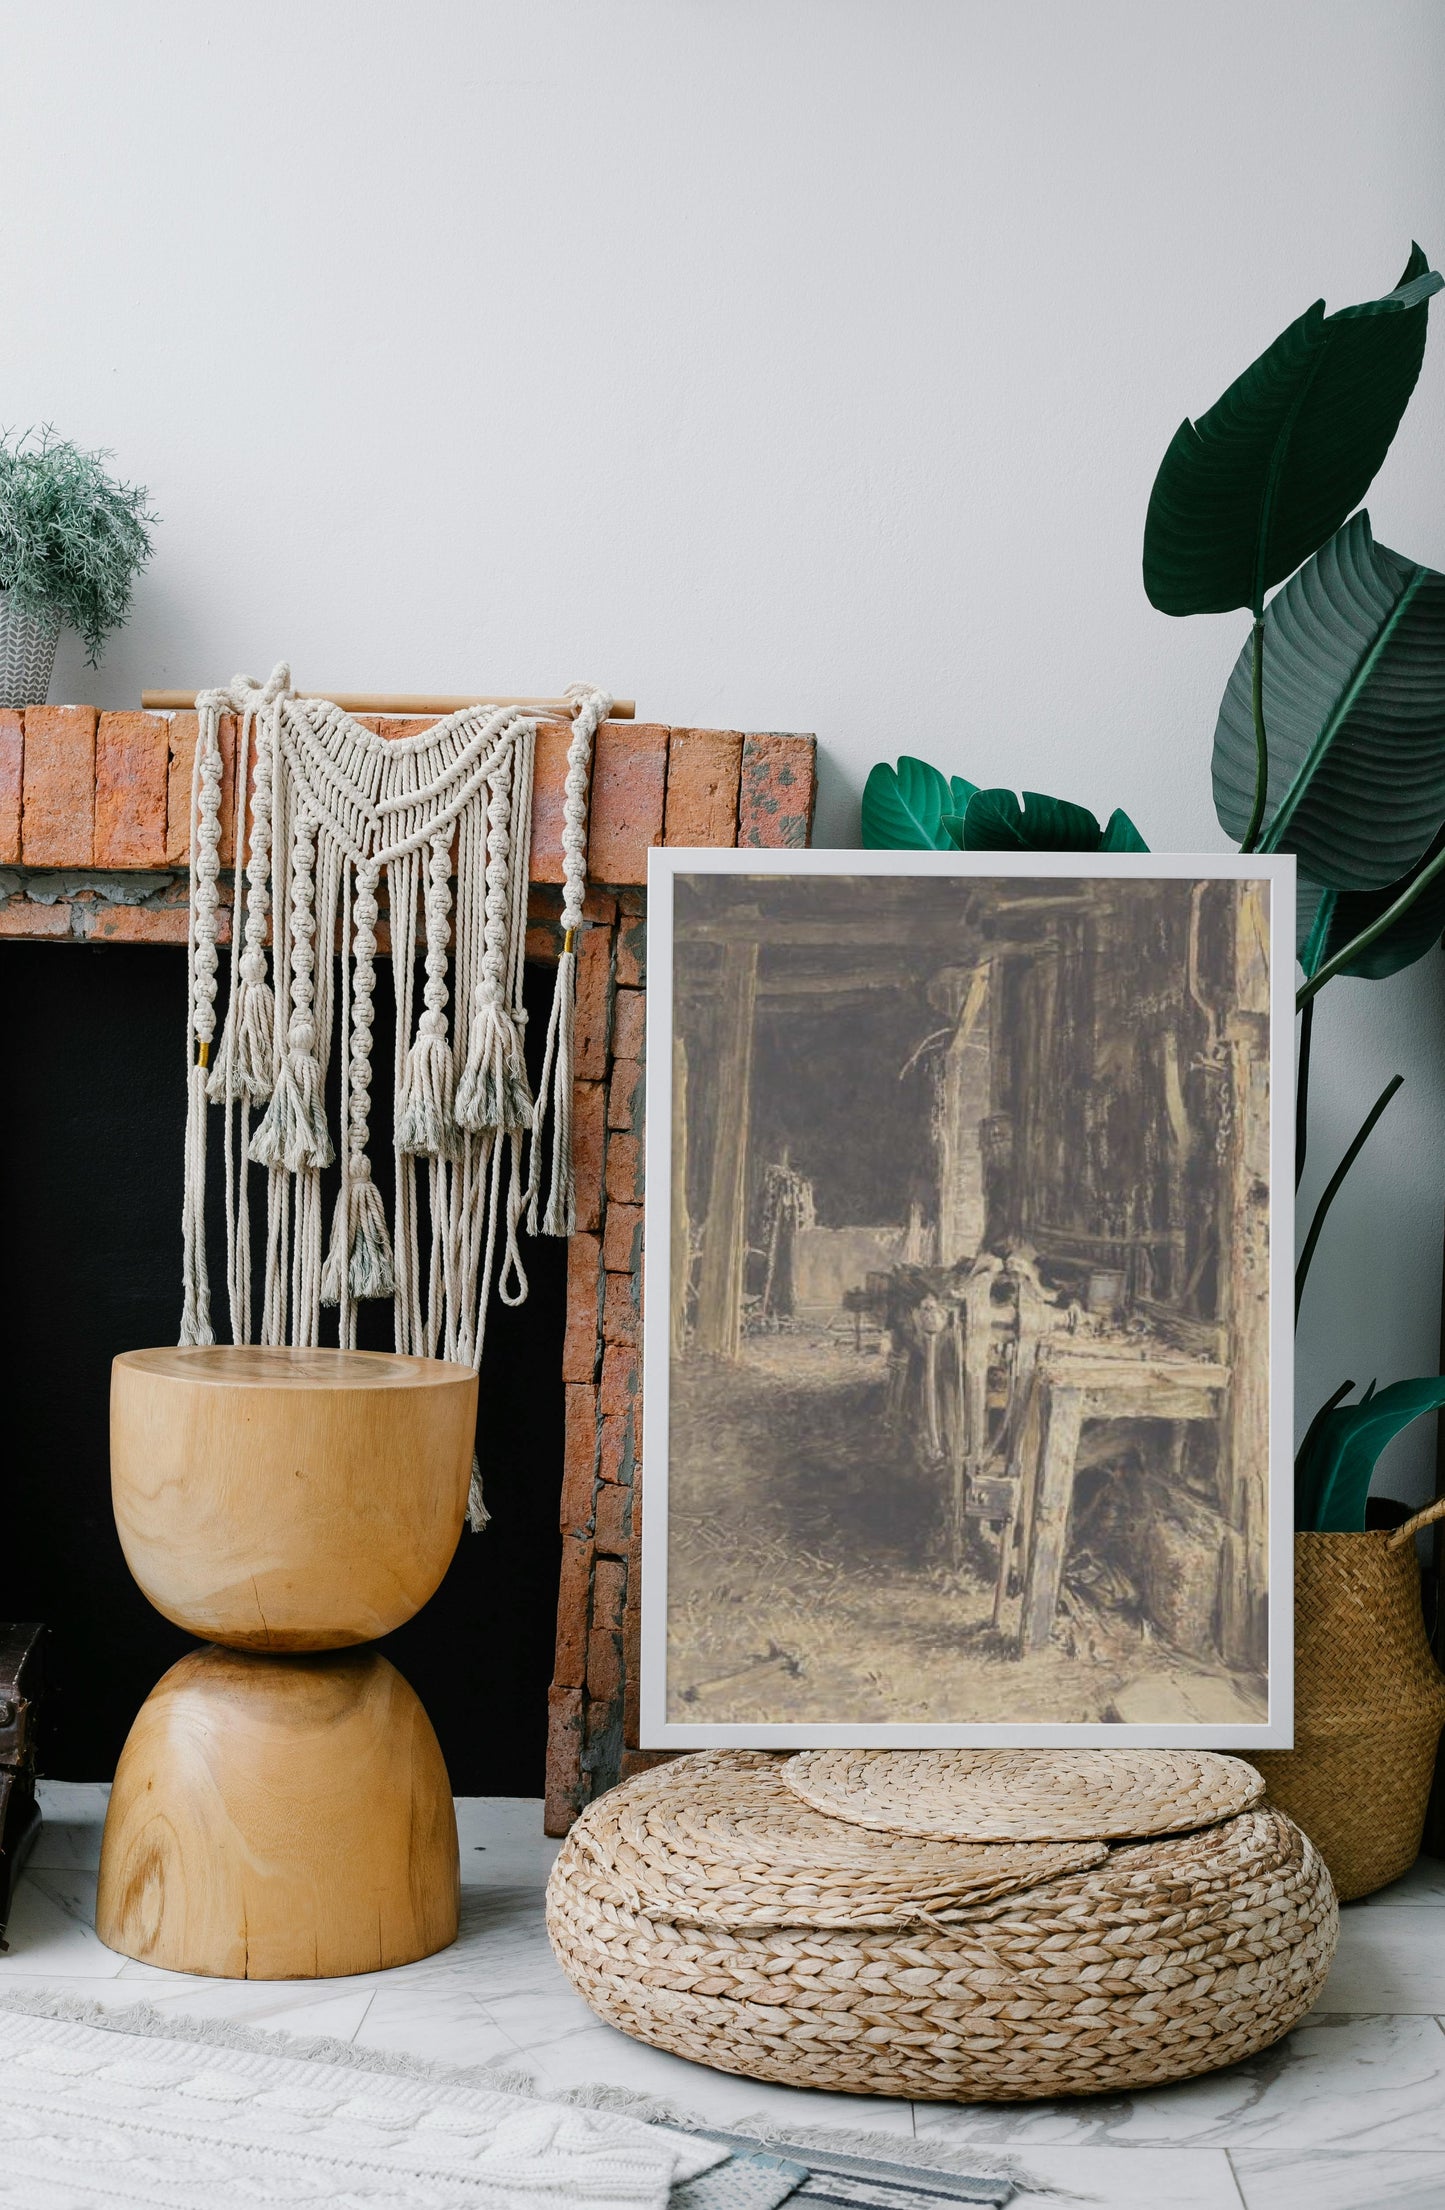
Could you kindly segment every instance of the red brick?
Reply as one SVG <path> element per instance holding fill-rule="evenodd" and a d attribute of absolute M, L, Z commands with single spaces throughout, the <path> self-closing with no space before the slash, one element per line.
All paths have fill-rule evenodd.
<path fill-rule="evenodd" d="M 603 1264 L 608 1273 L 628 1273 L 641 1264 L 643 1213 L 641 1206 L 609 1205 L 603 1236 Z"/>
<path fill-rule="evenodd" d="M 642 1062 L 631 1059 L 619 1059 L 613 1064 L 608 1093 L 608 1126 L 641 1136 L 643 1128 L 642 1114 L 644 1091 Z"/>
<path fill-rule="evenodd" d="M 575 1233 L 569 1242 L 567 1280 L 567 1313 L 562 1356 L 562 1377 L 565 1382 L 593 1382 L 597 1362 L 602 1274 L 600 1237 L 593 1233 Z"/>
<path fill-rule="evenodd" d="M 622 1691 L 622 1658 L 621 1637 L 618 1631 L 594 1627 L 589 1637 L 587 1664 L 587 1689 L 589 1701 L 589 1723 L 598 1706 L 607 1707 L 615 1704 Z"/>
<path fill-rule="evenodd" d="M 96 709 L 83 706 L 26 708 L 23 769 L 22 858 L 26 865 L 48 867 L 89 867 L 93 856 Z"/>
<path fill-rule="evenodd" d="M 617 1343 L 630 1348 L 637 1348 L 640 1331 L 640 1276 L 618 1273 L 605 1276 L 606 1286 L 603 1319 L 603 1331 L 607 1344 Z"/>
<path fill-rule="evenodd" d="M 584 1683 L 593 1546 L 590 1537 L 573 1531 L 564 1536 L 559 1583 L 553 1685 L 581 1687 Z"/>
<path fill-rule="evenodd" d="M 641 1203 L 643 1196 L 643 1159 L 641 1142 L 637 1137 L 620 1131 L 614 1131 L 608 1140 L 606 1158 L 606 1192 L 609 1200 L 628 1204 Z"/>
<path fill-rule="evenodd" d="M 616 954 L 615 979 L 619 986 L 646 987 L 646 916 L 629 913 L 624 907 L 620 918 Z"/>
<path fill-rule="evenodd" d="M 816 796 L 816 739 L 810 735 L 767 734 L 746 736 L 743 748 L 737 845 L 749 847 L 805 848 L 810 840 Z"/>
<path fill-rule="evenodd" d="M 582 909 L 583 920 L 592 925 L 611 927 L 615 924 L 618 914 L 618 900 L 612 895 L 589 886 L 585 891 Z"/>
<path fill-rule="evenodd" d="M 101 904 L 87 911 L 86 937 L 93 941 L 184 945 L 187 940 L 187 909 L 183 905 L 156 908 Z M 227 906 L 217 912 L 217 942 L 224 945 L 230 942 L 232 915 Z"/>
<path fill-rule="evenodd" d="M 590 1384 L 565 1384 L 564 1467 L 559 1520 L 564 1533 L 585 1531 L 591 1525 L 598 1440 L 597 1391 Z"/>
<path fill-rule="evenodd" d="M 544 1830 L 551 1837 L 565 1836 L 581 1807 L 583 1798 L 581 1766 L 583 1739 L 583 1693 L 579 1687 L 553 1687 L 549 1692 L 549 1719 L 545 1785 Z"/>
<path fill-rule="evenodd" d="M 736 843 L 743 740 L 741 733 L 674 728 L 670 735 L 665 820 L 666 845 L 730 847 Z"/>
<path fill-rule="evenodd" d="M 623 1346 L 609 1345 L 604 1352 L 603 1367 L 599 1403 L 603 1415 L 626 1413 L 634 1408 L 638 1396 L 639 1366 L 636 1351 Z"/>
<path fill-rule="evenodd" d="M 590 928 L 583 931 L 576 949 L 574 1048 L 574 1068 L 578 1078 L 599 1080 L 606 1074 L 608 1059 L 608 1035 L 612 985 L 612 931 L 605 928 Z"/>
<path fill-rule="evenodd" d="M 167 864 L 185 865 L 190 857 L 191 799 L 195 749 L 200 718 L 194 711 L 178 711 L 169 717 L 165 853 Z M 222 757 L 219 860 L 227 868 L 235 864 L 235 769 L 237 722 L 233 715 L 221 716 L 218 733 Z M 246 821 L 249 834 L 250 818 L 250 793 L 248 787 Z"/>
<path fill-rule="evenodd" d="M 608 1415 L 601 1420 L 598 1472 L 602 1484 L 630 1484 L 634 1474 L 634 1425 L 632 1413 Z M 600 1511 L 600 1494 L 596 1501 Z"/>
<path fill-rule="evenodd" d="M 560 939 L 556 924 L 550 921 L 528 922 L 525 935 L 525 956 L 527 960 L 552 964 L 557 960 L 560 950 Z"/>
<path fill-rule="evenodd" d="M 598 730 L 589 827 L 588 874 L 594 882 L 611 885 L 638 885 L 646 882 L 648 848 L 663 841 L 669 732 L 662 726 L 606 723 Z"/>
<path fill-rule="evenodd" d="M 23 755 L 23 722 L 19 711 L 3 710 L 0 714 L 0 864 L 14 864 L 20 861 Z"/>
<path fill-rule="evenodd" d="M 93 863 L 98 867 L 151 868 L 164 865 L 167 846 L 167 790 L 170 725 L 159 715 L 140 712 L 101 713 L 96 737 Z"/>
<path fill-rule="evenodd" d="M 580 1082 L 574 1083 L 572 1134 L 576 1221 L 577 1229 L 594 1233 L 602 1227 L 603 1167 L 606 1138 L 606 1089 L 602 1082 Z"/>
<path fill-rule="evenodd" d="M 627 1584 L 627 1571 L 624 1563 L 617 1559 L 597 1559 L 594 1569 L 591 1617 L 593 1631 L 601 1628 L 616 1633 L 621 1631 Z"/>
<path fill-rule="evenodd" d="M 596 1550 L 601 1557 L 625 1559 L 628 1553 L 633 1492 L 628 1485 L 610 1484 L 599 1488 L 597 1503 Z"/>
<path fill-rule="evenodd" d="M 0 906 L 0 938 L 65 938 L 71 933 L 72 906 L 63 902 L 45 905 L 16 896 Z"/>
<path fill-rule="evenodd" d="M 613 1008 L 612 1047 L 614 1057 L 643 1060 L 645 1051 L 646 992 L 638 989 L 619 989 L 616 993 Z"/>
<path fill-rule="evenodd" d="M 184 864 L 189 858 L 190 806 L 195 747 L 198 729 L 198 715 L 192 711 L 177 711 L 169 717 L 166 859 L 172 865 Z"/>
<path fill-rule="evenodd" d="M 534 771 L 530 880 L 540 883 L 563 883 L 564 877 L 562 838 L 567 757 L 572 731 L 569 722 L 539 721 L 537 731 Z"/>

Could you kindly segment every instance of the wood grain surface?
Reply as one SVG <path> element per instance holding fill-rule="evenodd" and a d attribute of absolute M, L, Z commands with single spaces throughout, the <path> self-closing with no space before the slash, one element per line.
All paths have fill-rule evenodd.
<path fill-rule="evenodd" d="M 369 1972 L 430 1955 L 456 1938 L 460 1883 L 455 1817 L 444 1760 L 422 1705 L 404 1678 L 376 1652 L 348 1652 L 326 1657 L 271 1658 L 208 1646 L 186 1656 L 164 1676 L 141 1709 L 120 1758 L 104 1831 L 96 1927 L 106 1945 L 132 1958 L 174 1970 L 230 1978 L 315 1978 Z"/>
<path fill-rule="evenodd" d="M 459 1364 L 379 1353 L 216 1346 L 135 1351 L 116 1358 L 111 1379 L 112 1504 L 128 1566 L 144 1593 L 164 1615 L 197 1635 L 238 1648 L 279 1651 L 331 1650 L 382 1636 L 412 1616 L 439 1585 L 455 1550 L 464 1516 L 476 1421 L 477 1376 Z"/>

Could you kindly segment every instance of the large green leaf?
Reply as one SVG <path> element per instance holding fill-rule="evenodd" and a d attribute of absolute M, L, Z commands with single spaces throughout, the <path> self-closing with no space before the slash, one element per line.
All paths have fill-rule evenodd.
<path fill-rule="evenodd" d="M 862 844 L 867 849 L 952 849 L 953 840 L 942 826 L 943 814 L 963 811 L 977 787 L 960 776 L 950 781 L 928 763 L 906 755 L 898 760 L 896 769 L 880 762 L 872 768 L 866 781 L 861 810 Z"/>
<path fill-rule="evenodd" d="M 976 792 L 969 802 L 962 820 L 962 844 L 966 850 L 1051 850 L 1081 852 L 1142 852 L 1148 849 L 1128 815 L 1117 809 L 1103 831 L 1095 815 L 1084 806 L 1026 790 L 1020 799 L 1009 789 L 989 789 Z"/>
<path fill-rule="evenodd" d="M 1181 424 L 1162 461 L 1151 494 L 1144 533 L 1143 580 L 1151 603 L 1166 613 L 1181 615 L 1262 607 L 1264 593 L 1318 549 L 1362 500 L 1386 453 L 1418 377 L 1426 336 L 1428 299 L 1443 284 L 1416 244 L 1397 287 L 1384 297 L 1326 316 L 1319 300 L 1285 330 L 1198 421 Z"/>
<path fill-rule="evenodd" d="M 1406 874 L 1430 844 L 1445 817 L 1445 577 L 1374 542 L 1367 513 L 1356 514 L 1271 600 L 1264 621 L 1263 705 L 1269 752 L 1266 824 L 1258 849 L 1295 852 L 1311 880 L 1339 890 L 1377 891 Z M 1214 736 L 1213 781 L 1217 817 L 1236 841 L 1245 834 L 1254 800 L 1256 749 L 1251 700 L 1251 651 L 1246 644 L 1226 687 Z"/>
<path fill-rule="evenodd" d="M 1296 915 L 1297 951 L 1306 976 L 1313 976 L 1325 962 L 1334 958 L 1394 905 L 1410 884 L 1445 850 L 1445 831 L 1442 827 L 1416 866 L 1406 877 L 1375 892 L 1353 892 L 1329 890 L 1300 877 L 1297 889 Z M 1337 971 L 1342 975 L 1384 980 L 1422 958 L 1445 935 L 1445 876 L 1444 872 L 1430 881 L 1402 916 L 1353 959 Z"/>
<path fill-rule="evenodd" d="M 1445 1375 L 1397 1382 L 1376 1393 L 1372 1386 L 1359 1404 L 1333 1407 L 1316 1420 L 1301 1451 L 1296 1474 L 1296 1526 L 1323 1532 L 1363 1532 L 1366 1503 L 1377 1460 L 1388 1443 L 1414 1420 L 1445 1405 Z"/>

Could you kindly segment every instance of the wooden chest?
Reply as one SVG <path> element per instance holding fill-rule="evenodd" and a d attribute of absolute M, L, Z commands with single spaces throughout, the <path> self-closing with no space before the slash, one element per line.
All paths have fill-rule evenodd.
<path fill-rule="evenodd" d="M 41 1820 L 35 1797 L 35 1754 L 42 1683 L 44 1630 L 39 1624 L 0 1624 L 0 1947 L 18 1875 L 39 1831 Z"/>

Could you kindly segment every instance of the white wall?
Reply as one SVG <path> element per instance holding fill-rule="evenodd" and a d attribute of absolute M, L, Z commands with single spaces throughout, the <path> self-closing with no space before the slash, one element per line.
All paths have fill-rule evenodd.
<path fill-rule="evenodd" d="M 1172 622 L 1149 609 L 1138 578 L 1142 515 L 1163 446 L 1314 295 L 1340 305 L 1393 284 L 1413 236 L 1445 257 L 1445 13 L 1435 0 L 817 0 L 209 0 L 0 0 L 0 422 L 52 421 L 151 485 L 164 520 L 132 624 L 94 675 L 64 646 L 53 696 L 133 702 L 143 684 L 194 684 L 289 655 L 304 682 L 348 688 L 552 688 L 586 674 L 675 722 L 817 730 L 825 751 L 819 841 L 852 842 L 868 764 L 908 748 L 977 777 L 1128 808 L 1155 848 L 1222 848 L 1209 797 L 1209 737 L 1244 618 Z M 1306 1199 L 1390 1071 L 1408 1080 L 1332 1223 L 1306 1309 L 1300 1399 L 1306 1409 L 1338 1381 L 1436 1370 L 1442 1216 L 1440 955 L 1394 985 L 1335 984 L 1317 1022 L 1315 1150 Z M 1369 504 L 1384 541 L 1445 567 L 1445 333 L 1437 329 L 1415 404 Z M 1434 1438 L 1423 1430 L 1392 1470 L 1424 1487 Z"/>

